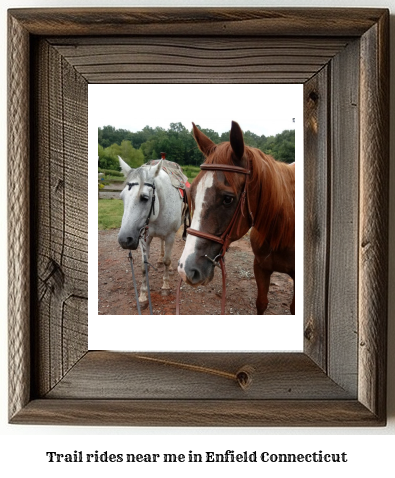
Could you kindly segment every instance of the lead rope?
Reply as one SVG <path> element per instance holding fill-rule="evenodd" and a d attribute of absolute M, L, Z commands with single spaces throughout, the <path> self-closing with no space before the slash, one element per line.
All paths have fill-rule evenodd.
<path fill-rule="evenodd" d="M 140 246 L 142 250 L 143 254 L 143 259 L 145 270 L 145 276 L 147 289 L 148 299 L 150 314 L 153 315 L 153 311 L 152 307 L 150 289 L 149 280 L 148 267 L 149 263 L 147 257 L 145 244 L 146 236 L 148 228 L 148 222 L 147 225 L 142 228 L 140 234 Z M 145 232 L 145 235 L 144 240 L 142 237 Z"/>
<path fill-rule="evenodd" d="M 150 289 L 149 281 L 148 268 L 148 263 L 146 254 L 144 251 L 144 258 L 145 272 L 147 289 L 150 314 L 153 315 L 153 311 L 152 307 Z"/>
<path fill-rule="evenodd" d="M 133 263 L 133 257 L 131 251 L 129 251 L 129 259 L 131 266 L 133 283 L 136 297 L 136 301 L 137 305 L 138 315 L 142 315 L 141 312 L 139 301 L 137 286 L 134 270 Z"/>
<path fill-rule="evenodd" d="M 225 315 L 226 292 L 226 272 L 224 259 L 222 256 L 219 261 L 222 273 L 222 290 L 221 309 L 221 315 Z"/>

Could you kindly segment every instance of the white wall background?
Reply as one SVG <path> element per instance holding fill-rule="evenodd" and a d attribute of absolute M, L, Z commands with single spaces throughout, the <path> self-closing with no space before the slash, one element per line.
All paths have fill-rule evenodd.
<path fill-rule="evenodd" d="M 74 475 L 85 476 L 89 471 L 100 477 L 115 473 L 118 477 L 168 472 L 176 476 L 197 476 L 212 471 L 223 473 L 246 472 L 253 476 L 262 476 L 268 472 L 291 473 L 295 476 L 331 476 L 334 472 L 341 476 L 357 472 L 362 477 L 370 477 L 375 473 L 385 470 L 389 473 L 393 472 L 395 436 L 395 294 L 391 293 L 395 285 L 395 247 L 390 251 L 389 260 L 390 269 L 388 379 L 388 425 L 384 428 L 346 428 L 242 429 L 106 428 L 11 426 L 7 424 L 7 256 L 7 236 L 3 233 L 0 239 L 0 308 L 0 434 L 3 438 L 0 442 L 0 471 L 2 476 L 40 475 L 41 477 Z M 187 2 L 180 0 L 155 1 L 121 0 L 116 1 L 104 0 L 67 1 L 55 0 L 3 0 L 1 5 L 0 30 L 0 95 L 1 100 L 0 121 L 0 176 L 5 184 L 7 172 L 6 96 L 7 92 L 6 67 L 6 55 L 7 35 L 6 12 L 8 8 L 27 7 L 68 7 L 131 6 L 158 7 L 162 6 L 227 7 L 289 6 L 296 7 L 385 7 L 391 10 L 391 65 L 392 84 L 395 78 L 395 0 L 350 0 L 346 2 L 339 0 L 311 0 L 299 1 L 283 0 L 279 2 L 259 0 L 244 2 L 240 0 L 198 0 Z M 110 463 L 106 464 L 94 464 L 48 463 L 45 452 L 71 453 L 75 450 L 90 452 L 107 450 L 112 453 L 133 452 L 182 453 L 212 451 L 222 453 L 228 449 L 242 451 L 300 452 L 307 453 L 316 451 L 348 453 L 348 463 L 342 464 L 216 464 L 163 464 L 139 465 Z M 395 231 L 395 178 L 394 174 L 395 154 L 393 133 L 391 140 L 391 165 L 390 244 L 394 245 Z M 0 223 L 4 232 L 7 220 L 6 185 L 0 189 Z M 394 89 L 391 93 L 391 124 L 395 125 L 395 96 Z"/>

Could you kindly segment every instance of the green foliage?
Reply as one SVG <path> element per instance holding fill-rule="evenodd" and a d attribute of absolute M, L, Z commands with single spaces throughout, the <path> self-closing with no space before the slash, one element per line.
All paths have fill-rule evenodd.
<path fill-rule="evenodd" d="M 124 177 L 123 173 L 117 170 L 110 170 L 106 169 L 98 168 L 98 172 L 100 173 L 104 173 L 106 175 L 120 177 Z"/>
<path fill-rule="evenodd" d="M 152 159 L 159 159 L 161 151 L 166 153 L 166 159 L 173 161 L 181 165 L 192 165 L 197 167 L 204 162 L 204 155 L 199 151 L 191 131 L 186 128 L 179 122 L 171 123 L 168 130 L 158 127 L 145 126 L 142 131 L 132 132 L 122 129 L 118 130 L 111 126 L 105 126 L 99 129 L 98 135 L 99 141 L 99 168 L 120 170 L 117 155 L 121 156 L 131 167 L 135 168 Z M 244 133 L 245 144 L 255 147 L 279 160 L 290 163 L 295 160 L 295 130 L 286 130 L 275 136 L 266 137 L 264 134 L 260 136 L 250 131 Z M 229 141 L 229 131 L 220 135 L 212 129 L 198 128 L 217 144 L 224 141 Z"/>
<path fill-rule="evenodd" d="M 119 228 L 121 224 L 123 213 L 123 204 L 122 200 L 118 199 L 100 199 L 98 202 L 98 229 L 101 230 L 108 229 Z"/>
<path fill-rule="evenodd" d="M 295 161 L 295 130 L 284 130 L 283 132 L 275 136 L 268 137 L 262 151 L 273 156 L 276 159 L 287 163 L 291 163 Z"/>
<path fill-rule="evenodd" d="M 99 128 L 98 135 L 98 143 L 104 147 L 102 148 L 106 148 L 114 144 L 120 144 L 124 140 L 131 140 L 130 133 L 129 131 L 122 129 L 116 129 L 112 126 L 104 126 L 103 128 Z"/>
<path fill-rule="evenodd" d="M 144 154 L 142 150 L 134 148 L 130 140 L 122 140 L 120 144 L 114 143 L 104 149 L 100 143 L 98 146 L 98 155 L 99 159 L 98 162 L 99 168 L 110 170 L 120 171 L 118 156 L 119 156 L 130 166 L 134 168 L 141 166 L 144 162 Z"/>
<path fill-rule="evenodd" d="M 121 170 L 118 159 L 114 151 L 112 151 L 111 147 L 103 148 L 103 146 L 99 144 L 98 147 L 98 164 L 99 168 L 108 170 L 112 170 L 119 171 Z"/>
<path fill-rule="evenodd" d="M 107 180 L 111 183 L 123 183 L 125 181 L 125 177 L 123 175 L 122 177 L 114 176 L 108 175 L 110 176 L 106 176 L 106 180 Z"/>
<path fill-rule="evenodd" d="M 193 180 L 200 172 L 200 167 L 192 166 L 193 165 L 189 165 L 187 166 L 182 166 L 183 173 L 188 177 L 188 180 L 191 184 Z"/>

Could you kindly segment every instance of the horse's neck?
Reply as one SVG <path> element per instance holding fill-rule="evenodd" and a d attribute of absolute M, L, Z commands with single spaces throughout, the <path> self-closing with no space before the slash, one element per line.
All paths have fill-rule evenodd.
<path fill-rule="evenodd" d="M 167 193 L 168 194 L 172 187 L 171 182 L 169 176 L 165 171 L 161 170 L 159 173 L 158 177 L 155 179 L 155 183 L 157 191 L 159 198 L 163 201 L 166 197 Z"/>
<path fill-rule="evenodd" d="M 175 188 L 171 185 L 171 181 L 168 175 L 165 171 L 161 170 L 157 178 L 155 178 L 156 196 L 156 201 L 154 201 L 158 203 L 159 210 L 163 212 L 166 208 L 170 207 L 172 203 L 169 199 L 173 193 L 173 188 L 175 192 Z"/>
<path fill-rule="evenodd" d="M 286 165 L 270 159 L 266 167 L 266 172 L 258 177 L 259 184 L 253 190 L 259 191 L 256 196 L 255 211 L 255 227 L 262 236 L 262 240 L 268 241 L 272 249 L 280 249 L 294 246 L 295 234 L 295 191 L 294 175 L 293 171 Z"/>

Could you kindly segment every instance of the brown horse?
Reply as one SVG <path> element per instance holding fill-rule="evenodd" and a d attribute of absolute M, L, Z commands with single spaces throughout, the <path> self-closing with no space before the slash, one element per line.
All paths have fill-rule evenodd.
<path fill-rule="evenodd" d="M 258 290 L 256 305 L 258 314 L 264 314 L 268 304 L 268 293 L 271 274 L 275 271 L 289 274 L 295 281 L 295 165 L 279 162 L 257 149 L 245 145 L 242 132 L 237 122 L 232 122 L 230 141 L 216 145 L 193 124 L 194 136 L 199 148 L 206 157 L 205 163 L 201 166 L 202 170 L 192 183 L 191 192 L 194 214 L 184 250 L 179 262 L 178 271 L 183 280 L 192 286 L 205 285 L 212 280 L 215 267 L 222 259 L 230 243 L 243 237 L 251 227 L 250 239 L 254 255 L 254 272 Z M 291 313 L 295 314 L 295 295 L 290 306 Z"/>

